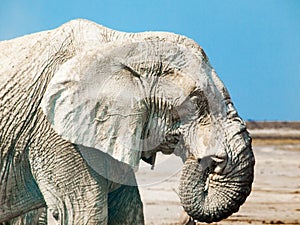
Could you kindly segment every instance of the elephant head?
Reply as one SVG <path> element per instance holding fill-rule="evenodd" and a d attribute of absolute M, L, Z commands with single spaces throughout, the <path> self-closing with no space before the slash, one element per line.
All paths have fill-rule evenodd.
<path fill-rule="evenodd" d="M 140 158 L 154 165 L 156 151 L 168 154 L 179 151 L 185 163 L 183 169 L 179 192 L 182 204 L 187 213 L 196 220 L 209 222 L 221 220 L 236 212 L 250 193 L 253 176 L 254 158 L 251 147 L 251 140 L 244 123 L 237 114 L 226 89 L 209 63 L 202 49 L 192 41 L 179 35 L 160 33 L 144 33 L 129 35 L 114 32 L 110 36 L 112 40 L 80 52 L 61 66 L 50 81 L 41 104 L 43 111 L 57 133 L 73 143 L 107 153 L 116 159 L 137 168 Z"/>

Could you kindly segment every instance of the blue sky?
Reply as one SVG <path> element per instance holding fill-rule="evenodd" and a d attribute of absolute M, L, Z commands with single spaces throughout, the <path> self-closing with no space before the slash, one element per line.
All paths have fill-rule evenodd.
<path fill-rule="evenodd" d="M 296 0 L 194 0 L 96 0 L 91 1 L 87 0 L 81 1 L 71 0 L 1 0 L 0 9 L 0 40 L 9 39 L 34 32 L 55 28 L 67 21 L 77 18 L 85 18 L 114 29 L 130 32 L 135 32 L 152 30 L 159 31 L 169 31 L 185 35 L 193 39 L 203 47 L 216 71 L 229 90 L 232 98 L 239 113 L 245 120 L 300 120 L 300 1 Z"/>

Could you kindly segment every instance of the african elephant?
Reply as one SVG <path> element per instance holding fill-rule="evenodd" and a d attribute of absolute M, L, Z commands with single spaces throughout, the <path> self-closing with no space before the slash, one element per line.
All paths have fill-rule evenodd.
<path fill-rule="evenodd" d="M 56 29 L 29 35 L 0 43 L 0 56 L 1 60 L 0 75 L 0 143 L 1 147 L 0 176 L 0 223 L 23 224 L 144 224 L 143 208 L 136 182 L 134 173 L 141 159 L 154 166 L 157 152 L 179 155 L 184 162 L 179 190 L 179 195 L 184 209 L 193 219 L 207 222 L 218 221 L 229 216 L 238 210 L 250 193 L 253 179 L 254 161 L 250 138 L 244 122 L 238 115 L 226 89 L 211 66 L 202 48 L 193 41 L 183 36 L 165 32 L 122 33 L 112 30 L 86 20 L 73 20 Z"/>

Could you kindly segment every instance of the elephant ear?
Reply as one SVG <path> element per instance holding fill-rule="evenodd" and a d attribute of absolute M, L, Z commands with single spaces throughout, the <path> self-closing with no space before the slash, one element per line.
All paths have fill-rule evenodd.
<path fill-rule="evenodd" d="M 145 98 L 141 92 L 138 76 L 122 63 L 135 46 L 129 45 L 127 47 L 117 48 L 113 52 L 114 46 L 108 46 L 107 49 L 101 49 L 101 52 L 107 52 L 103 54 L 98 50 L 91 51 L 79 54 L 61 66 L 61 67 L 54 75 L 47 88 L 41 104 L 41 108 L 55 131 L 63 138 L 75 144 L 81 145 L 97 149 L 109 154 L 116 159 L 134 167 L 138 165 L 139 160 L 141 157 L 141 139 L 143 124 L 147 117 L 147 113 L 143 99 Z"/>

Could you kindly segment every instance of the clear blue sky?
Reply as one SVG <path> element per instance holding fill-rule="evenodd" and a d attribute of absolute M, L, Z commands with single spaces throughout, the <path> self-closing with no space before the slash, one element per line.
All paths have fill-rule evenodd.
<path fill-rule="evenodd" d="M 87 0 L 80 1 L 72 0 L 1 0 L 0 9 L 0 40 L 8 39 L 34 32 L 55 28 L 63 23 L 76 18 L 86 18 L 114 29 L 130 32 L 134 32 L 152 30 L 169 31 L 185 35 L 193 39 L 203 47 L 217 72 L 229 90 L 233 100 L 241 116 L 246 120 L 250 119 L 257 120 L 300 120 L 300 0 L 209 0 L 205 1 L 199 0 Z"/>

